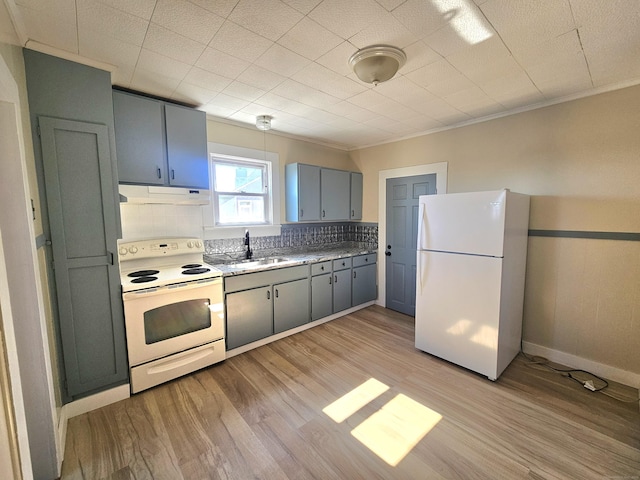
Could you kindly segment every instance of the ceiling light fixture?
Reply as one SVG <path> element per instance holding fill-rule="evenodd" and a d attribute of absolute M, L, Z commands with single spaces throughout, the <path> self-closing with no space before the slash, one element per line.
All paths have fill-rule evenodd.
<path fill-rule="evenodd" d="M 271 121 L 273 117 L 269 115 L 261 115 L 256 117 L 256 127 L 260 130 L 266 131 L 271 129 Z"/>
<path fill-rule="evenodd" d="M 374 45 L 359 50 L 352 55 L 349 59 L 349 64 L 353 69 L 358 78 L 364 82 L 373 84 L 374 86 L 380 83 L 391 79 L 404 64 L 406 60 L 406 54 L 400 49 L 392 46 L 382 45 Z"/>

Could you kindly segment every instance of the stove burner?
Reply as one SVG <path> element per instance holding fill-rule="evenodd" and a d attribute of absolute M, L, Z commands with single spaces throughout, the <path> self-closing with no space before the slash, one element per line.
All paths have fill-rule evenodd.
<path fill-rule="evenodd" d="M 195 263 L 193 264 L 187 264 L 182 266 L 181 268 L 186 269 L 191 269 L 201 267 L 203 266 L 200 264 Z"/>
<path fill-rule="evenodd" d="M 128 274 L 127 276 L 130 277 L 145 277 L 155 275 L 159 273 L 159 271 L 157 270 L 139 270 L 141 271 L 136 271 Z M 151 280 L 146 280 L 149 281 Z"/>
<path fill-rule="evenodd" d="M 157 277 L 151 276 L 140 276 L 136 278 L 135 277 L 132 281 L 131 279 L 131 283 L 144 283 L 153 281 L 157 280 Z"/>
<path fill-rule="evenodd" d="M 187 275 L 193 275 L 205 273 L 210 271 L 210 268 L 206 268 L 202 267 L 204 268 L 194 268 L 188 269 L 183 271 L 182 274 Z"/>

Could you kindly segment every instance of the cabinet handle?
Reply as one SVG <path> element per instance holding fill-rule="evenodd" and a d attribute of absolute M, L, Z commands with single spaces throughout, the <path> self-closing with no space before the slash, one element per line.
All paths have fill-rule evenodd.
<path fill-rule="evenodd" d="M 353 209 L 352 211 L 352 217 L 356 216 L 355 215 L 355 211 Z"/>
<path fill-rule="evenodd" d="M 365 257 L 365 262 L 368 262 L 368 257 Z"/>
<path fill-rule="evenodd" d="M 321 266 L 321 271 L 324 271 L 324 266 Z"/>
<path fill-rule="evenodd" d="M 271 295 L 269 290 L 267 290 L 267 299 L 270 300 L 270 297 Z"/>
<path fill-rule="evenodd" d="M 329 279 L 329 283 L 331 286 L 332 282 L 332 278 L 330 275 Z"/>
<path fill-rule="evenodd" d="M 159 167 L 157 167 L 157 175 L 158 179 L 161 179 L 162 177 L 161 172 L 161 168 Z"/>
<path fill-rule="evenodd" d="M 171 169 L 171 179 L 174 180 L 175 180 L 175 170 L 173 169 Z"/>
<path fill-rule="evenodd" d="M 322 216 L 323 218 L 327 215 L 325 215 L 325 210 L 322 210 Z"/>
<path fill-rule="evenodd" d="M 275 297 L 278 298 L 279 296 L 279 294 L 278 289 L 275 289 Z"/>
<path fill-rule="evenodd" d="M 355 280 L 356 276 L 356 272 L 354 269 L 353 273 L 353 277 Z"/>
<path fill-rule="evenodd" d="M 344 261 L 342 262 L 342 266 L 345 266 L 346 265 Z"/>
<path fill-rule="evenodd" d="M 300 211 L 300 216 L 303 217 L 304 215 L 304 211 L 302 208 Z"/>
<path fill-rule="evenodd" d="M 334 283 L 337 283 L 337 276 L 334 276 Z"/>

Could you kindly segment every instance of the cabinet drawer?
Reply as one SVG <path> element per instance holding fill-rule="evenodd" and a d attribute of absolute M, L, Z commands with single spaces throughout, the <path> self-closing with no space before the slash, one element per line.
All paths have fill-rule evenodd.
<path fill-rule="evenodd" d="M 353 267 L 357 267 L 365 265 L 372 264 L 376 263 L 377 254 L 373 253 L 373 254 L 360 255 L 355 257 L 353 257 Z"/>
<path fill-rule="evenodd" d="M 276 283 L 291 281 L 309 277 L 309 269 L 308 265 L 300 265 L 298 266 L 270 270 L 259 272 L 243 274 L 229 277 L 225 277 L 225 293 L 233 292 L 257 287 L 270 285 Z"/>
<path fill-rule="evenodd" d="M 311 265 L 311 274 L 312 276 L 330 273 L 332 268 L 331 263 L 333 263 L 329 260 L 327 261 L 319 262 Z"/>
<path fill-rule="evenodd" d="M 352 259 L 351 257 L 347 257 L 345 258 L 344 258 L 333 260 L 333 270 L 336 271 L 351 268 L 352 264 Z"/>

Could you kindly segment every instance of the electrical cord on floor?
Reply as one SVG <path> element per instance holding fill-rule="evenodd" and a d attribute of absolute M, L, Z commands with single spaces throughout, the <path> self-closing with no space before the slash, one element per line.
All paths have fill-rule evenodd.
<path fill-rule="evenodd" d="M 592 373 L 582 369 L 563 369 L 552 366 L 549 360 L 541 356 L 529 355 L 524 352 L 521 345 L 520 353 L 533 365 L 538 365 L 543 369 L 549 369 L 582 385 L 586 389 L 595 392 L 601 393 L 623 403 L 638 403 L 640 399 L 633 399 L 625 396 L 614 394 L 605 390 L 609 387 L 608 381 Z M 592 378 L 584 380 L 576 377 L 585 375 Z"/>

